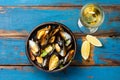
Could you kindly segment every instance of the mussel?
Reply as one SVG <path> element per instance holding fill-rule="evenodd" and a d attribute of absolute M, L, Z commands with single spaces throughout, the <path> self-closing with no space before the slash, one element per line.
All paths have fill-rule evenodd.
<path fill-rule="evenodd" d="M 48 58 L 45 58 L 42 64 L 42 65 L 44 68 L 48 67 Z"/>
<path fill-rule="evenodd" d="M 72 44 L 71 44 L 67 47 L 67 51 L 68 51 L 72 48 Z"/>
<path fill-rule="evenodd" d="M 61 50 L 60 46 L 58 46 L 60 45 L 56 43 L 55 46 L 56 51 L 59 53 Z"/>
<path fill-rule="evenodd" d="M 74 54 L 74 50 L 70 50 L 67 54 L 65 58 L 64 59 L 63 64 L 64 64 L 70 61 L 72 58 Z"/>
<path fill-rule="evenodd" d="M 52 52 L 53 52 L 54 48 L 54 45 L 48 45 L 43 51 L 42 49 L 41 57 L 44 57 Z"/>
<path fill-rule="evenodd" d="M 57 56 L 54 54 L 53 54 L 50 59 L 49 64 L 49 71 L 54 70 L 56 67 L 57 69 L 58 63 L 59 65 L 59 60 L 58 56 Z"/>
<path fill-rule="evenodd" d="M 48 40 L 48 33 L 47 32 L 42 36 L 40 44 L 41 46 L 45 46 L 47 44 Z"/>
<path fill-rule="evenodd" d="M 31 50 L 30 53 L 30 57 L 33 62 L 35 60 L 35 56 L 33 54 Z"/>
<path fill-rule="evenodd" d="M 50 34 L 50 36 L 54 36 L 58 31 L 59 33 L 59 28 L 56 28 L 52 30 Z"/>
<path fill-rule="evenodd" d="M 31 51 L 35 56 L 38 55 L 39 47 L 38 46 L 33 40 L 29 40 L 29 44 Z"/>
<path fill-rule="evenodd" d="M 49 43 L 53 43 L 55 40 L 55 36 L 52 36 L 49 41 Z"/>
<path fill-rule="evenodd" d="M 37 35 L 37 39 L 41 39 L 42 36 L 46 33 L 50 31 L 51 27 L 50 24 L 49 26 L 42 29 L 38 31 L 36 37 Z"/>
<path fill-rule="evenodd" d="M 60 31 L 61 38 L 62 37 L 65 41 L 65 45 L 68 46 L 71 42 L 72 40 L 71 35 L 66 32 L 62 31 Z"/>
<path fill-rule="evenodd" d="M 39 57 L 36 57 L 37 62 L 40 64 L 44 63 L 43 62 L 43 58 L 41 56 L 37 56 Z"/>
<path fill-rule="evenodd" d="M 60 44 L 58 45 L 61 46 L 63 45 L 63 41 L 60 36 L 57 36 L 56 43 Z"/>

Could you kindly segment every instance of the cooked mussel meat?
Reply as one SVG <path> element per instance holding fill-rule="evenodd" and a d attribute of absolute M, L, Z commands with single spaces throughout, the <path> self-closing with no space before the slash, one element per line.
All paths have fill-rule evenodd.
<path fill-rule="evenodd" d="M 44 63 L 43 62 L 43 58 L 41 56 L 37 56 L 39 57 L 36 57 L 37 62 L 40 64 Z"/>
<path fill-rule="evenodd" d="M 53 43 L 55 40 L 55 36 L 52 36 L 49 41 L 49 43 Z"/>
<path fill-rule="evenodd" d="M 49 32 L 51 28 L 50 24 L 49 26 L 39 30 L 39 32 L 38 30 L 36 37 L 37 35 L 37 39 L 41 39 L 41 38 L 44 34 Z"/>
<path fill-rule="evenodd" d="M 29 40 L 29 44 L 31 51 L 35 56 L 38 55 L 39 47 L 38 46 L 33 40 Z"/>
<path fill-rule="evenodd" d="M 60 46 L 58 46 L 60 45 L 56 43 L 55 46 L 56 51 L 59 53 L 61 50 Z"/>
<path fill-rule="evenodd" d="M 48 40 L 48 36 L 47 32 L 42 36 L 40 45 L 43 46 L 45 46 L 47 44 Z"/>
<path fill-rule="evenodd" d="M 53 52 L 54 48 L 54 45 L 48 45 L 43 51 L 42 49 L 41 57 L 44 57 L 52 52 Z"/>
<path fill-rule="evenodd" d="M 56 69 L 59 63 L 59 59 L 58 56 L 57 56 L 54 54 L 53 54 L 50 59 L 49 64 L 49 69 L 50 71 L 55 69 L 55 67 Z"/>

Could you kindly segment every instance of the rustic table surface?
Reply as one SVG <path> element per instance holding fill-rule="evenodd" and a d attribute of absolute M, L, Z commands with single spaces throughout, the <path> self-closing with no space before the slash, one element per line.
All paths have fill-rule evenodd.
<path fill-rule="evenodd" d="M 53 80 L 120 80 L 120 1 L 118 0 L 0 0 L 0 80 Z M 29 34 L 35 27 L 36 26 L 44 22 L 48 22 L 50 21 L 54 21 L 62 23 L 69 27 L 74 33 L 77 40 L 77 52 L 75 57 L 73 61 L 69 67 L 64 70 L 60 72 L 52 73 L 47 73 L 39 70 L 34 67 L 28 60 L 26 56 L 25 50 L 25 46 L 26 40 Z M 79 17 L 80 11 L 82 6 L 90 2 L 92 2 L 100 4 L 103 8 L 105 13 L 105 19 L 103 23 L 97 32 L 92 35 L 94 35 L 99 38 L 102 43 L 103 43 L 103 47 L 99 48 L 92 46 L 91 47 L 91 53 L 89 59 L 86 61 L 82 60 L 80 52 L 82 42 L 83 38 L 84 40 L 85 34 L 81 33 L 78 27 L 77 22 Z"/>

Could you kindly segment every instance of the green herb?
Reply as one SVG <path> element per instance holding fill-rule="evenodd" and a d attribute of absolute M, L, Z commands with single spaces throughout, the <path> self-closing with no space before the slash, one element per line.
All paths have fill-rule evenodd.
<path fill-rule="evenodd" d="M 39 56 L 44 57 L 49 53 L 44 50 L 42 50 L 42 54 Z"/>

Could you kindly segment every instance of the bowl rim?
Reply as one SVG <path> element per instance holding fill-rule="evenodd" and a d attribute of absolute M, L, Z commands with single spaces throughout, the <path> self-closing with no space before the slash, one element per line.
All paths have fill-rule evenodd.
<path fill-rule="evenodd" d="M 61 71 L 68 67 L 74 58 L 76 53 L 77 46 L 75 37 L 72 31 L 65 25 L 61 23 L 57 22 L 46 22 L 41 24 L 40 24 L 33 29 L 29 34 L 26 40 L 26 45 L 25 46 L 26 48 L 25 49 L 26 55 L 30 63 L 38 69 L 43 71 L 46 72 L 56 72 Z M 72 36 L 74 45 L 75 49 L 74 47 L 75 51 L 73 56 L 72 57 L 72 58 L 63 68 L 50 71 L 49 70 L 45 70 L 41 68 L 31 60 L 28 50 L 28 44 L 29 38 L 32 36 L 30 35 L 34 33 L 33 32 L 39 28 L 40 26 L 49 25 L 50 24 L 54 25 L 55 24 L 60 25 L 69 32 L 70 35 Z"/>

